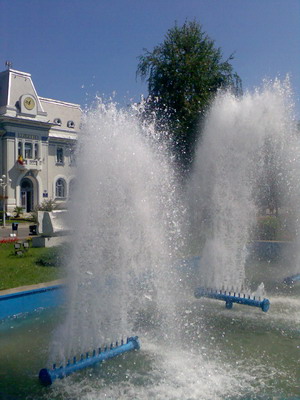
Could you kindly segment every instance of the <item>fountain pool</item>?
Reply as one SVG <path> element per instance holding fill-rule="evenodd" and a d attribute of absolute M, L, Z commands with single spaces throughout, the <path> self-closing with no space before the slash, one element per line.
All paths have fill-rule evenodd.
<path fill-rule="evenodd" d="M 99 366 L 79 372 L 63 381 L 56 382 L 49 388 L 42 387 L 38 380 L 38 370 L 47 364 L 52 333 L 64 318 L 65 310 L 49 311 L 40 311 L 24 317 L 2 321 L 0 327 L 0 392 L 4 399 L 64 400 L 95 399 L 177 399 L 293 399 L 300 398 L 300 381 L 299 362 L 300 356 L 299 329 L 300 285 L 288 287 L 281 283 L 285 276 L 286 266 L 282 263 L 269 263 L 255 262 L 246 267 L 247 277 L 252 280 L 254 288 L 263 279 L 271 302 L 271 309 L 265 314 L 258 310 L 237 305 L 231 310 L 226 310 L 223 304 L 207 299 L 197 300 L 192 294 L 187 294 L 177 302 L 177 335 L 181 338 L 180 343 L 158 338 L 155 332 L 156 328 L 149 322 L 137 323 L 135 332 L 141 337 L 142 347 L 137 353 L 130 353 Z"/>

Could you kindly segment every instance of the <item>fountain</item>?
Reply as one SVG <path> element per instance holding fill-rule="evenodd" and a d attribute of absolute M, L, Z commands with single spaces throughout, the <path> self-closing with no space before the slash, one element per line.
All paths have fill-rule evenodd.
<path fill-rule="evenodd" d="M 176 254 L 180 239 L 179 222 L 179 201 L 176 197 L 176 187 L 164 148 L 150 126 L 141 126 L 136 111 L 118 110 L 114 104 L 104 104 L 100 100 L 95 109 L 89 112 L 83 128 L 82 139 L 79 146 L 78 172 L 77 176 L 78 188 L 74 195 L 74 204 L 70 210 L 70 225 L 73 232 L 73 255 L 69 263 L 70 274 L 69 291 L 69 309 L 65 323 L 56 331 L 51 352 L 51 362 L 64 363 L 76 352 L 83 352 L 87 348 L 96 348 L 99 342 L 114 341 L 120 334 L 130 336 L 135 328 L 135 319 L 137 315 L 143 320 L 144 305 L 153 312 L 153 325 L 159 322 L 161 335 L 171 337 L 174 324 L 174 290 L 177 284 L 175 271 L 168 271 L 168 277 L 166 281 L 166 268 L 171 265 Z"/>
<path fill-rule="evenodd" d="M 299 397 L 299 286 L 283 284 L 284 277 L 297 275 L 297 253 L 276 262 L 252 261 L 248 256 L 253 222 L 256 218 L 266 162 L 271 159 L 276 168 L 282 208 L 292 210 L 296 220 L 300 215 L 298 203 L 299 188 L 300 154 L 292 116 L 289 88 L 283 83 L 277 82 L 238 99 L 227 93 L 217 97 L 208 117 L 203 139 L 199 146 L 193 175 L 187 185 L 186 202 L 176 183 L 169 155 L 151 126 L 141 125 L 136 110 L 120 110 L 112 103 L 104 104 L 100 101 L 86 116 L 78 154 L 77 192 L 71 205 L 69 227 L 74 230 L 72 255 L 69 260 L 68 297 L 67 307 L 56 314 L 41 313 L 31 317 L 6 321 L 0 327 L 0 391 L 21 399 L 28 397 L 37 400 L 63 400 L 134 399 L 203 400 L 290 399 Z M 46 387 L 38 384 L 37 372 L 44 366 L 54 364 L 68 366 L 73 355 L 88 351 L 133 334 L 139 335 L 144 346 L 139 352 L 130 352 L 97 366 L 79 371 Z M 222 288 L 233 292 L 265 298 L 265 291 L 273 304 L 268 313 L 260 313 L 253 307 L 238 305 L 226 310 L 210 299 L 195 299 L 193 294 L 196 287 Z"/>
<path fill-rule="evenodd" d="M 299 217 L 299 208 L 297 200 L 300 194 L 299 188 L 299 147 L 296 125 L 293 120 L 288 82 L 275 81 L 273 85 L 268 83 L 262 91 L 258 90 L 253 94 L 247 93 L 239 100 L 229 93 L 220 95 L 216 100 L 207 120 L 205 132 L 197 153 L 197 157 L 193 174 L 188 190 L 191 201 L 191 217 L 194 221 L 193 226 L 197 227 L 192 234 L 195 243 L 205 243 L 202 252 L 201 264 L 203 268 L 201 272 L 201 286 L 217 288 L 232 289 L 237 292 L 245 290 L 245 266 L 249 251 L 249 244 L 256 219 L 267 192 L 276 191 L 273 195 L 284 211 L 293 210 L 295 219 Z"/>

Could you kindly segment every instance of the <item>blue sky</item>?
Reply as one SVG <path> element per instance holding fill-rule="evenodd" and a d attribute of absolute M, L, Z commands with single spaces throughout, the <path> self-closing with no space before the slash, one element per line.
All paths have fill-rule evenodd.
<path fill-rule="evenodd" d="M 138 100 L 141 94 L 147 94 L 147 85 L 136 79 L 138 56 L 142 54 L 144 48 L 150 50 L 163 41 L 167 30 L 174 26 L 176 20 L 179 25 L 186 20 L 196 19 L 207 33 L 222 50 L 224 59 L 235 52 L 235 58 L 232 63 L 235 69 L 242 79 L 244 90 L 252 90 L 261 84 L 264 78 L 283 78 L 289 73 L 295 97 L 297 115 L 300 120 L 300 0 L 116 0 L 0 0 L 0 70 L 5 70 L 5 60 L 10 60 L 13 64 L 13 68 L 31 73 L 38 95 L 78 103 L 84 107 L 90 104 L 97 93 L 107 98 L 116 92 L 116 101 L 125 104 L 130 99 Z"/>

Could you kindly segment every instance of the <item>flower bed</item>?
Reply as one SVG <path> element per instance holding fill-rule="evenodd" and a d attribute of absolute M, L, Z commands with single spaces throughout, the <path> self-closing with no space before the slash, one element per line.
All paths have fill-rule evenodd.
<path fill-rule="evenodd" d="M 11 237 L 13 238 L 6 238 L 0 239 L 0 244 L 5 243 L 10 243 L 20 240 L 16 237 Z"/>

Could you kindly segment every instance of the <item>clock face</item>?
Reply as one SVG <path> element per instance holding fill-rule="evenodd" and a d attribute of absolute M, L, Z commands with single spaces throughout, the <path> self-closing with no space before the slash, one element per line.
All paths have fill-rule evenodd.
<path fill-rule="evenodd" d="M 24 100 L 24 105 L 26 109 L 31 110 L 34 108 L 35 104 L 35 103 L 34 99 L 30 97 L 26 97 Z"/>

